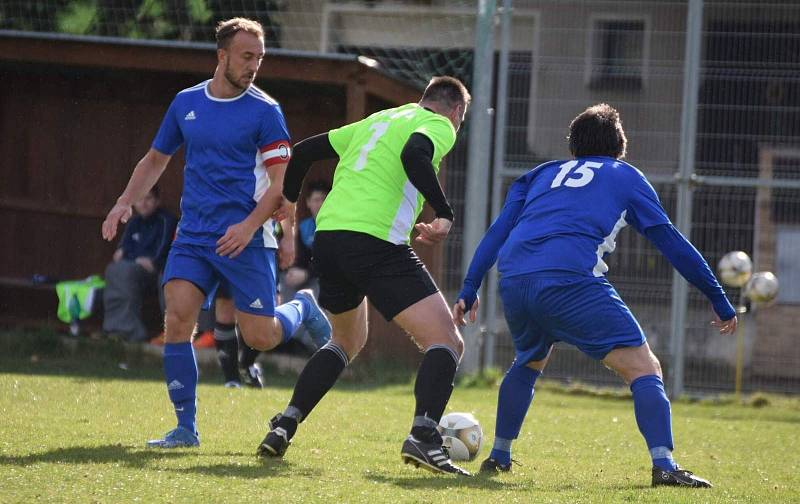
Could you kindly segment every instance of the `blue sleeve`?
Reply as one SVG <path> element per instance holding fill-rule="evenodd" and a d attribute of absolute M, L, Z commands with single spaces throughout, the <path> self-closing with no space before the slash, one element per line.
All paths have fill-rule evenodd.
<path fill-rule="evenodd" d="M 184 142 L 183 135 L 176 116 L 177 97 L 170 105 L 163 119 L 160 127 L 152 143 L 152 147 L 163 154 L 172 155 L 177 151 Z"/>
<path fill-rule="evenodd" d="M 298 227 L 299 231 L 300 239 L 307 249 L 312 249 L 315 233 L 315 220 L 311 217 L 307 217 L 301 221 Z"/>
<path fill-rule="evenodd" d="M 467 310 L 471 308 L 477 298 L 477 293 L 480 288 L 483 278 L 496 261 L 500 249 L 505 242 L 509 234 L 514 227 L 525 202 L 530 178 L 526 175 L 516 180 L 509 190 L 504 206 L 500 214 L 487 231 L 476 250 L 466 275 L 462 289 L 457 299 L 463 299 Z"/>
<path fill-rule="evenodd" d="M 630 189 L 630 197 L 627 208 L 626 221 L 632 225 L 640 234 L 644 234 L 648 228 L 664 224 L 671 224 L 670 220 L 662 206 L 656 192 L 652 186 L 642 173 L 636 170 Z"/>
<path fill-rule="evenodd" d="M 647 228 L 645 235 L 661 252 L 684 278 L 701 291 L 711 302 L 714 310 L 721 320 L 725 321 L 734 317 L 736 313 L 706 261 L 693 245 L 671 224 L 663 224 Z"/>
<path fill-rule="evenodd" d="M 271 146 L 277 142 L 290 142 L 290 137 L 282 110 L 279 105 L 275 105 L 269 107 L 262 117 L 257 140 L 259 148 L 263 151 L 265 147 Z"/>

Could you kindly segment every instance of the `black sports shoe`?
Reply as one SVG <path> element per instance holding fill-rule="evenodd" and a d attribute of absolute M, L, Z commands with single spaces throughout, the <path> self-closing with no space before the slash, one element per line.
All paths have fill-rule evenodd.
<path fill-rule="evenodd" d="M 711 483 L 707 480 L 694 476 L 692 472 L 678 467 L 673 471 L 667 471 L 657 467 L 652 467 L 652 487 L 664 485 L 667 486 L 682 486 L 698 488 L 708 488 L 712 487 Z"/>
<path fill-rule="evenodd" d="M 418 439 L 411 435 L 402 444 L 401 456 L 405 464 L 412 464 L 416 467 L 421 467 L 435 473 L 447 473 L 468 476 L 472 476 L 469 472 L 453 464 L 449 457 L 449 454 L 442 448 L 441 443 L 431 442 L 425 442 Z"/>
<path fill-rule="evenodd" d="M 247 386 L 255 388 L 263 388 L 265 385 L 265 381 L 263 375 L 263 371 L 260 364 L 256 363 L 245 369 L 240 369 L 242 381 Z"/>
<path fill-rule="evenodd" d="M 486 458 L 481 464 L 479 471 L 481 473 L 485 473 L 490 475 L 495 474 L 499 472 L 510 472 L 512 467 L 512 461 L 505 465 L 501 464 L 494 459 L 490 458 Z"/>
<path fill-rule="evenodd" d="M 282 457 L 291 443 L 288 438 L 288 434 L 285 429 L 277 425 L 283 414 L 279 413 L 272 418 L 268 424 L 269 431 L 264 439 L 257 448 L 257 457 Z"/>

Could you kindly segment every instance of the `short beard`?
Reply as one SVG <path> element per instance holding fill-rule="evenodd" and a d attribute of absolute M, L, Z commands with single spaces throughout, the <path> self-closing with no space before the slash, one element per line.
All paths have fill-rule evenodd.
<path fill-rule="evenodd" d="M 225 67 L 223 74 L 226 80 L 234 87 L 243 91 L 248 87 L 246 86 L 241 86 L 235 78 L 229 71 L 229 64 L 227 61 Z"/>

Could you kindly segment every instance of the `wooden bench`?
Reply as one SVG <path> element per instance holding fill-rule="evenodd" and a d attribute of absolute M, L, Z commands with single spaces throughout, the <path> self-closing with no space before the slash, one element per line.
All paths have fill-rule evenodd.
<path fill-rule="evenodd" d="M 54 284 L 43 284 L 35 283 L 26 278 L 6 277 L 0 277 L 0 325 L 7 327 L 24 327 L 49 328 L 67 331 L 69 326 L 60 321 L 57 316 L 58 302 Z M 154 289 L 147 291 L 143 304 L 143 317 L 145 324 L 152 335 L 160 333 L 162 321 L 157 293 Z M 103 318 L 102 304 L 96 304 L 97 310 L 87 319 L 81 321 L 81 328 L 83 332 L 101 331 Z"/>

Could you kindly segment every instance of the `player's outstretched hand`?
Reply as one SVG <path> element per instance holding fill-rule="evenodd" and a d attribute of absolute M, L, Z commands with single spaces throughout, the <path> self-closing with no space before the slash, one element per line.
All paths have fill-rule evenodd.
<path fill-rule="evenodd" d="M 105 240 L 110 241 L 116 236 L 119 223 L 126 224 L 132 215 L 131 205 L 117 202 L 108 214 L 102 225 L 102 236 Z"/>
<path fill-rule="evenodd" d="M 466 307 L 464 299 L 459 299 L 457 303 L 453 306 L 452 311 L 453 322 L 459 327 L 462 327 L 466 325 L 464 318 Z M 468 313 L 469 313 L 469 322 L 474 323 L 477 318 L 477 312 L 480 302 L 477 298 L 476 299 Z"/>
<path fill-rule="evenodd" d="M 221 256 L 226 256 L 232 259 L 236 257 L 245 249 L 252 239 L 255 229 L 246 220 L 239 223 L 228 227 L 225 234 L 217 241 L 217 246 L 216 253 Z"/>
<path fill-rule="evenodd" d="M 273 213 L 271 217 L 277 222 L 280 222 L 290 217 L 294 217 L 296 210 L 296 204 L 291 202 L 284 197 L 281 202 L 281 205 Z"/>
<path fill-rule="evenodd" d="M 424 244 L 431 245 L 441 242 L 446 238 L 452 225 L 452 221 L 444 218 L 436 218 L 429 223 L 419 223 L 414 226 L 420 235 L 416 237 L 416 241 Z"/>
<path fill-rule="evenodd" d="M 726 321 L 721 321 L 717 315 L 716 319 L 711 322 L 711 325 L 719 329 L 719 333 L 725 335 L 732 334 L 737 330 L 738 320 L 736 316 Z"/>

